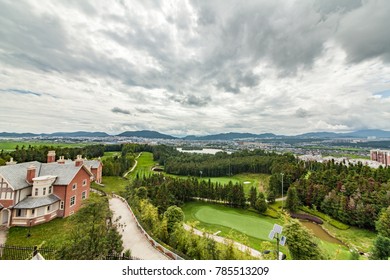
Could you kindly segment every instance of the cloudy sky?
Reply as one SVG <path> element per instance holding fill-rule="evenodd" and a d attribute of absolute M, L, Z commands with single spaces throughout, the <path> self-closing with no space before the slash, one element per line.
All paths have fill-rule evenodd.
<path fill-rule="evenodd" d="M 29 1 L 0 0 L 0 131 L 14 132 L 99 131 L 115 134 L 128 130 L 148 129 L 178 136 L 194 134 L 199 135 L 227 132 L 277 133 L 290 135 L 313 131 L 327 131 L 344 132 L 369 128 L 390 130 L 390 0 L 345 0 L 299 1 L 277 0 L 235 1 L 182 0 L 172 1 L 147 0 L 87 1 L 72 0 L 52 1 Z"/>

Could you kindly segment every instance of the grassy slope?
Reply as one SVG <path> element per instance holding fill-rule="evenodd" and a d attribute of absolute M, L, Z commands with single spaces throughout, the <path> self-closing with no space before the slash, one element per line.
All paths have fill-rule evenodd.
<path fill-rule="evenodd" d="M 105 186 L 101 186 L 94 183 L 92 185 L 93 188 L 103 191 L 110 195 L 113 191 L 114 192 L 118 194 L 122 191 L 124 191 L 126 187 L 129 183 L 129 181 L 121 177 L 117 176 L 103 176 L 102 183 Z"/>
<path fill-rule="evenodd" d="M 142 154 L 136 159 L 137 161 L 138 162 L 136 167 L 135 170 L 127 175 L 127 178 L 133 178 L 135 177 L 137 173 L 141 176 L 145 175 L 147 176 L 152 173 L 153 173 L 151 169 L 152 167 L 156 165 L 156 164 L 153 160 L 153 154 L 148 152 L 142 152 Z"/>

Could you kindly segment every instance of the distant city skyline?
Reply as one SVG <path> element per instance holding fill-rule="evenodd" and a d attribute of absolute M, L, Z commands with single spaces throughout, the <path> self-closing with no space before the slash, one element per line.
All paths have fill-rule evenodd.
<path fill-rule="evenodd" d="M 175 136 L 190 135 L 205 135 L 230 132 L 269 133 L 292 135 L 315 131 L 348 132 L 363 129 L 377 129 L 390 130 L 390 30 L 387 25 L 390 14 L 390 1 L 372 0 L 285 1 L 281 0 L 239 1 L 51 1 L 14 1 L 0 0 L 0 132 L 20 132 L 42 133 L 82 131 L 101 131 L 112 135 L 127 131 L 152 130 Z"/>

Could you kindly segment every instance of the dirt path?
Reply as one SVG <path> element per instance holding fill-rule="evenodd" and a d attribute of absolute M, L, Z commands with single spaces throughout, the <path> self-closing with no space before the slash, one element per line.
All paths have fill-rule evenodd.
<path fill-rule="evenodd" d="M 126 204 L 117 198 L 110 198 L 109 202 L 110 208 L 113 212 L 114 220 L 116 220 L 119 216 L 120 218 L 118 222 L 122 225 L 120 228 L 123 242 L 124 250 L 130 249 L 132 256 L 145 260 L 168 260 L 168 258 L 152 246 L 138 228 L 135 221 L 127 207 Z"/>

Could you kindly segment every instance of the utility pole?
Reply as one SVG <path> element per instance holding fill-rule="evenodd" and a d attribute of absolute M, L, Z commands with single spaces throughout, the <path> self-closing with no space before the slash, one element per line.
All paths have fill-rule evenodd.
<path fill-rule="evenodd" d="M 282 181 L 282 211 L 283 209 L 284 204 L 283 195 L 283 179 L 284 173 L 281 173 Z"/>

